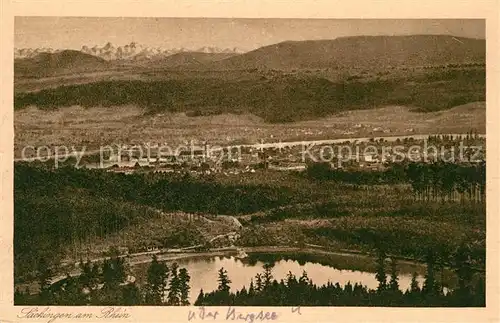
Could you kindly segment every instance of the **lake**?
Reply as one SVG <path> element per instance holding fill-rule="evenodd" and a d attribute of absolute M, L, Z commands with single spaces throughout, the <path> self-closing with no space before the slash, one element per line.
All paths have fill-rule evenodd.
<path fill-rule="evenodd" d="M 375 275 L 375 259 L 356 255 L 323 255 L 299 253 L 282 254 L 264 253 L 251 253 L 248 258 L 238 259 L 233 256 L 209 256 L 193 257 L 175 260 L 180 266 L 187 269 L 191 278 L 190 284 L 191 288 L 190 295 L 191 304 L 194 303 L 201 289 L 205 292 L 210 292 L 216 290 L 218 285 L 217 279 L 218 275 L 218 270 L 222 267 L 226 270 L 231 281 L 231 290 L 241 289 L 244 285 L 248 290 L 250 280 L 258 273 L 262 273 L 264 264 L 269 262 L 274 264 L 272 271 L 274 279 L 278 280 L 285 279 L 290 270 L 298 279 L 305 269 L 309 278 L 317 285 L 322 285 L 330 282 L 344 285 L 348 282 L 355 283 L 361 283 L 369 288 L 376 289 L 378 285 Z M 409 288 L 413 271 L 418 273 L 418 280 L 421 287 L 424 280 L 425 266 L 416 264 L 402 263 L 398 265 L 400 289 L 405 290 Z M 149 263 L 145 263 L 133 266 L 132 271 L 139 284 L 144 284 L 146 277 L 146 273 Z M 168 266 L 175 261 L 167 261 Z M 389 262 L 385 268 L 389 272 Z M 444 273 L 447 278 L 449 273 Z"/>

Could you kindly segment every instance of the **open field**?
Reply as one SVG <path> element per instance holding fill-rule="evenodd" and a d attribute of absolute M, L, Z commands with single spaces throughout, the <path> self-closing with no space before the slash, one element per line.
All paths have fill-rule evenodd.
<path fill-rule="evenodd" d="M 87 150 L 98 149 L 100 145 L 123 144 L 165 143 L 174 147 L 194 141 L 200 143 L 205 140 L 211 145 L 252 144 L 285 141 L 385 136 L 442 133 L 465 133 L 473 129 L 480 133 L 486 133 L 486 110 L 484 102 L 476 102 L 437 112 L 416 112 L 407 107 L 393 106 L 383 108 L 342 112 L 321 119 L 283 124 L 270 124 L 255 116 L 246 114 L 226 114 L 211 116 L 190 117 L 183 113 L 165 113 L 154 115 L 146 114 L 144 110 L 135 106 L 100 108 L 89 108 L 73 107 L 59 110 L 43 111 L 33 107 L 14 112 L 15 141 L 15 156 L 19 157 L 23 147 L 28 145 L 37 146 L 74 146 L 79 150 L 86 145 Z"/>

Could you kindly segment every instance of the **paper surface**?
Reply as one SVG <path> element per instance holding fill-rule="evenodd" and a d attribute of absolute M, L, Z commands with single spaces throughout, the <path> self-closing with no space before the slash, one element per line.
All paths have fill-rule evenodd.
<path fill-rule="evenodd" d="M 466 322 L 484 322 L 497 321 L 499 317 L 498 302 L 498 236 L 498 205 L 499 177 L 498 154 L 500 145 L 498 141 L 498 122 L 499 86 L 498 71 L 499 3 L 494 1 L 396 1 L 233 1 L 71 1 L 2 1 L 1 97 L 2 101 L 0 154 L 2 214 L 0 221 L 0 322 L 97 322 L 163 322 L 210 321 L 248 321 L 247 314 L 263 311 L 270 314 L 261 314 L 262 321 L 301 322 L 351 322 L 413 321 Z M 201 320 L 198 307 L 73 307 L 13 306 L 13 161 L 14 157 L 13 96 L 13 69 L 15 32 L 14 23 L 15 17 L 30 16 L 79 17 L 151 17 L 258 18 L 345 19 L 349 18 L 392 19 L 463 19 L 467 18 L 486 19 L 487 61 L 487 76 L 486 115 L 488 164 L 487 179 L 487 308 L 424 308 L 304 307 L 300 308 L 284 307 L 236 307 L 234 312 L 225 307 L 211 307 L 206 310 L 219 315 L 214 318 L 210 315 Z M 255 39 L 246 39 L 241 46 L 249 50 L 277 42 L 271 36 L 267 38 L 254 35 Z M 57 45 L 57 41 L 71 43 L 72 34 L 69 30 L 66 35 L 56 34 L 47 45 Z M 221 33 L 218 40 L 221 47 L 230 46 L 229 38 L 238 39 L 229 30 L 226 35 Z M 192 48 L 202 47 L 203 37 L 198 35 L 188 42 Z M 35 313 L 43 313 L 39 319 L 26 318 Z M 38 46 L 43 46 L 45 42 L 36 43 L 36 36 L 30 38 Z M 97 35 L 95 44 L 105 45 Z M 182 42 L 176 39 L 175 46 L 181 47 Z M 150 41 L 154 46 L 155 38 L 149 34 Z M 282 31 L 283 35 L 292 35 L 291 31 Z M 74 41 L 74 47 L 86 41 Z M 122 31 L 119 36 L 126 40 L 126 34 Z M 30 30 L 36 35 L 36 26 Z M 238 318 L 237 312 L 241 312 L 242 316 Z M 122 43 L 117 35 L 117 43 Z M 84 35 L 75 33 L 79 38 Z"/>

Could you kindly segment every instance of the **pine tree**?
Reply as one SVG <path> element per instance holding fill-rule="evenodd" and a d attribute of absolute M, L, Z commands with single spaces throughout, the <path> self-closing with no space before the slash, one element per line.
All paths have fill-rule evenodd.
<path fill-rule="evenodd" d="M 301 285 L 305 285 L 309 284 L 309 279 L 306 271 L 304 270 L 300 278 L 299 277 L 299 282 Z"/>
<path fill-rule="evenodd" d="M 245 299 L 248 295 L 248 293 L 245 286 L 243 286 L 241 290 L 239 292 L 240 297 L 243 299 Z"/>
<path fill-rule="evenodd" d="M 419 284 L 417 280 L 418 275 L 417 274 L 415 271 L 412 276 L 412 278 L 410 288 L 410 292 L 413 293 L 420 293 L 421 290 L 420 289 Z"/>
<path fill-rule="evenodd" d="M 170 273 L 171 278 L 170 279 L 168 291 L 168 298 L 167 303 L 170 305 L 176 306 L 180 305 L 180 282 L 178 270 L 179 267 L 177 263 L 173 263 Z"/>
<path fill-rule="evenodd" d="M 399 286 L 397 272 L 397 262 L 395 258 L 393 257 L 391 260 L 391 275 L 389 285 L 389 289 L 394 292 L 400 291 L 399 290 Z"/>
<path fill-rule="evenodd" d="M 105 260 L 103 266 L 103 274 L 104 284 L 109 285 L 116 286 L 125 281 L 126 277 L 125 258 L 114 257 L 113 258 Z"/>
<path fill-rule="evenodd" d="M 227 275 L 227 271 L 222 267 L 218 272 L 218 281 L 219 285 L 218 286 L 218 291 L 221 291 L 229 293 L 230 287 L 229 285 L 231 282 L 228 277 Z"/>
<path fill-rule="evenodd" d="M 97 286 L 97 285 L 99 282 L 100 271 L 101 267 L 99 263 L 94 263 L 94 264 L 92 267 L 89 284 L 89 286 L 91 289 L 92 290 L 98 287 Z"/>
<path fill-rule="evenodd" d="M 84 300 L 82 292 L 82 287 L 79 282 L 77 278 L 73 278 L 68 273 L 65 281 L 63 292 L 61 296 L 61 300 L 62 304 L 60 305 L 84 305 Z"/>
<path fill-rule="evenodd" d="M 122 291 L 122 304 L 126 306 L 132 306 L 141 305 L 142 301 L 142 299 L 141 294 L 139 289 L 135 283 L 130 283 L 125 286 L 124 287 Z"/>
<path fill-rule="evenodd" d="M 378 292 L 381 292 L 387 289 L 387 276 L 385 270 L 385 261 L 386 255 L 384 250 L 379 250 L 379 255 L 377 259 L 377 266 L 376 273 L 375 277 L 379 283 L 378 288 Z"/>
<path fill-rule="evenodd" d="M 255 295 L 255 290 L 253 282 L 253 278 L 252 277 L 250 283 L 249 288 L 248 295 L 251 297 Z"/>
<path fill-rule="evenodd" d="M 352 295 L 354 288 L 351 282 L 352 281 L 349 281 L 345 284 L 344 289 L 344 293 L 349 294 L 347 295 Z"/>
<path fill-rule="evenodd" d="M 103 281 L 105 285 L 110 285 L 116 282 L 115 278 L 115 274 L 110 260 L 106 259 L 105 258 L 103 265 Z"/>
<path fill-rule="evenodd" d="M 424 295 L 434 296 L 438 294 L 437 291 L 437 285 L 435 275 L 435 256 L 433 251 L 429 250 L 426 257 L 427 267 L 427 271 L 425 279 L 423 286 L 422 291 Z"/>
<path fill-rule="evenodd" d="M 272 274 L 272 269 L 273 265 L 271 263 L 267 263 L 262 267 L 264 268 L 263 279 L 263 285 L 264 289 L 268 288 L 271 285 L 273 277 Z"/>
<path fill-rule="evenodd" d="M 200 293 L 199 293 L 197 298 L 194 304 L 196 306 L 202 306 L 203 304 L 204 298 L 204 294 L 203 289 L 200 289 Z"/>
<path fill-rule="evenodd" d="M 296 278 L 295 275 L 294 276 L 290 270 L 286 278 L 286 285 L 288 288 L 292 288 L 293 287 L 298 283 Z"/>
<path fill-rule="evenodd" d="M 88 261 L 84 263 L 81 262 L 82 273 L 80 276 L 80 281 L 82 285 L 82 287 L 87 288 L 91 291 L 96 288 L 96 287 L 98 280 L 98 266 L 94 269 L 90 260 L 86 260 Z"/>
<path fill-rule="evenodd" d="M 262 275 L 259 272 L 255 277 L 256 287 L 255 285 L 255 290 L 257 293 L 262 291 L 263 289 Z"/>
<path fill-rule="evenodd" d="M 163 263 L 159 263 L 157 259 L 156 255 L 153 255 L 152 261 L 148 269 L 147 274 L 147 282 L 145 288 L 146 289 L 145 302 L 148 305 L 160 305 L 164 302 L 165 292 L 167 285 L 168 275 L 168 267 Z"/>
<path fill-rule="evenodd" d="M 113 268 L 115 273 L 115 279 L 116 279 L 118 283 L 122 283 L 126 281 L 127 275 L 127 270 L 125 262 L 125 258 L 121 257 L 115 257 L 112 261 Z"/>
<path fill-rule="evenodd" d="M 180 285 L 179 290 L 180 288 L 180 305 L 185 306 L 190 305 L 189 298 L 189 294 L 190 288 L 189 284 L 190 280 L 190 277 L 187 270 L 185 268 L 181 268 L 179 272 L 179 277 Z"/>
<path fill-rule="evenodd" d="M 437 254 L 438 259 L 436 267 L 436 272 L 440 271 L 438 272 L 441 274 L 437 276 L 436 285 L 436 290 L 439 295 L 443 294 L 444 280 L 444 270 L 447 263 L 448 263 L 449 255 L 444 249 L 440 247 Z"/>

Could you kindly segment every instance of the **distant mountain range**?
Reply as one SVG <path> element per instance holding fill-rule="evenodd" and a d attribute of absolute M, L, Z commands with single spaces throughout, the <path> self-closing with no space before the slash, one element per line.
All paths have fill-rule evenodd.
<path fill-rule="evenodd" d="M 217 47 L 211 47 L 207 46 L 196 49 L 176 48 L 168 49 L 157 47 L 147 47 L 134 42 L 123 46 L 115 46 L 109 42 L 102 47 L 96 46 L 90 47 L 86 45 L 82 46 L 80 51 L 83 53 L 95 56 L 109 61 L 118 60 L 144 60 L 162 58 L 175 54 L 185 52 L 194 52 L 216 54 L 240 54 L 244 52 L 241 48 L 226 48 L 222 49 Z M 15 49 L 14 56 L 19 59 L 22 58 L 32 58 L 41 53 L 57 53 L 62 51 L 65 49 L 56 49 L 44 47 L 40 48 L 29 48 Z"/>
<path fill-rule="evenodd" d="M 41 77 L 49 75 L 68 74 L 103 70 L 130 64 L 144 67 L 204 70 L 223 70 L 275 69 L 279 70 L 320 69 L 348 69 L 352 68 L 369 70 L 391 68 L 401 66 L 410 67 L 455 64 L 485 63 L 486 43 L 484 39 L 474 39 L 441 35 L 412 35 L 408 36 L 367 36 L 345 37 L 329 40 L 288 41 L 263 47 L 244 53 L 238 49 L 221 49 L 214 47 L 204 47 L 194 51 L 179 49 L 166 50 L 141 46 L 135 43 L 115 48 L 110 42 L 100 48 L 83 46 L 80 51 L 70 50 L 55 50 L 48 48 L 16 49 L 15 76 Z"/>

